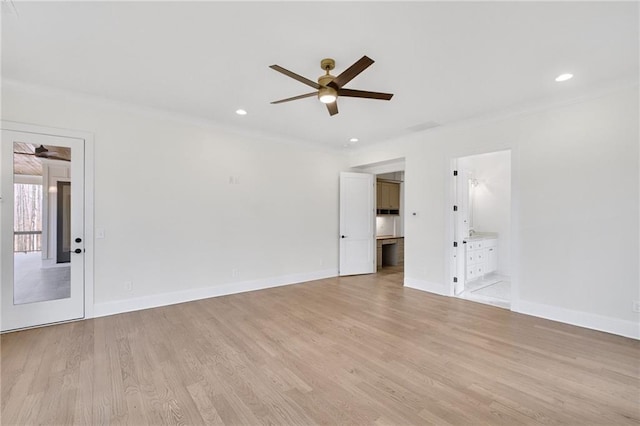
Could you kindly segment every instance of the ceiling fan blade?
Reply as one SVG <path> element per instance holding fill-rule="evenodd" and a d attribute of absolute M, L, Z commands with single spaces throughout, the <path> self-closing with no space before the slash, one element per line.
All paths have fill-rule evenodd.
<path fill-rule="evenodd" d="M 309 97 L 314 96 L 316 96 L 318 92 L 312 92 L 305 94 L 296 96 L 271 102 L 271 104 L 277 104 L 281 103 L 295 100 Z"/>
<path fill-rule="evenodd" d="M 375 62 L 365 55 L 359 60 L 352 65 L 331 81 L 328 85 L 336 89 L 340 88 L 350 81 L 367 68 Z"/>
<path fill-rule="evenodd" d="M 304 77 L 290 71 L 277 65 L 271 65 L 270 68 L 286 75 L 300 82 L 316 89 L 320 89 L 320 85 L 317 83 Z"/>
<path fill-rule="evenodd" d="M 335 101 L 331 103 L 327 103 L 326 105 L 329 112 L 330 116 L 332 116 L 339 113 L 338 112 L 337 101 Z"/>
<path fill-rule="evenodd" d="M 360 90 L 346 89 L 338 89 L 338 96 L 351 97 L 366 98 L 373 99 L 390 100 L 393 96 L 393 94 L 377 92 L 364 91 Z"/>

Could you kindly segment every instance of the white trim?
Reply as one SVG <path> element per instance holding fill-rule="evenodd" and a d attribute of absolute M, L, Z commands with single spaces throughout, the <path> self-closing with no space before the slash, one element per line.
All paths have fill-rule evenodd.
<path fill-rule="evenodd" d="M 640 321 L 636 322 L 632 321 L 619 319 L 586 312 L 573 310 L 555 306 L 520 300 L 516 304 L 512 303 L 511 310 L 515 312 L 565 323 L 590 329 L 601 331 L 635 339 L 640 340 Z"/>
<path fill-rule="evenodd" d="M 43 176 L 33 175 L 22 175 L 14 174 L 14 183 L 19 184 L 26 184 L 43 185 Z"/>
<path fill-rule="evenodd" d="M 208 287 L 151 295 L 128 299 L 95 304 L 94 317 L 99 317 L 181 303 L 209 298 L 277 287 L 334 277 L 338 274 L 337 269 L 329 269 L 316 272 L 293 274 L 276 277 L 225 284 L 212 287 Z"/>
<path fill-rule="evenodd" d="M 84 150 L 85 160 L 84 170 L 85 176 L 84 187 L 85 195 L 84 199 L 85 203 L 84 208 L 84 245 L 85 251 L 84 262 L 84 271 L 85 275 L 84 286 L 84 319 L 93 318 L 94 306 L 94 193 L 94 157 L 95 149 L 93 133 L 88 132 L 37 125 L 32 124 L 1 120 L 0 125 L 1 129 L 7 130 L 49 135 L 63 137 L 80 139 L 84 139 Z M 3 85 L 6 84 L 3 80 Z"/>
<path fill-rule="evenodd" d="M 406 163 L 404 157 L 395 159 L 355 166 L 351 167 L 354 169 L 357 169 L 358 172 L 362 172 L 374 174 L 376 175 L 381 174 L 401 171 L 405 171 Z"/>
<path fill-rule="evenodd" d="M 404 280 L 404 286 L 410 288 L 445 296 L 449 296 L 449 287 L 442 283 L 428 282 L 428 281 L 405 277 Z"/>

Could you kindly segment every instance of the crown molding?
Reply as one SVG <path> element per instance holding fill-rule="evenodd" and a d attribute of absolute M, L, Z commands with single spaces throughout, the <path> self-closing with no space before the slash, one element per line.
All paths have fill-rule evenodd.
<path fill-rule="evenodd" d="M 521 116 L 532 115 L 540 112 L 553 110 L 607 96 L 616 92 L 635 88 L 639 89 L 639 82 L 637 78 L 631 78 L 611 81 L 595 86 L 577 95 L 571 96 L 558 96 L 550 98 L 544 98 L 518 104 L 505 108 L 447 123 L 417 132 L 408 133 L 360 147 L 354 148 L 350 153 L 355 154 L 384 146 L 391 143 L 406 142 L 420 138 L 427 134 L 434 134 L 460 128 L 476 127 L 481 125 L 504 120 Z"/>
<path fill-rule="evenodd" d="M 36 95 L 52 97 L 61 97 L 98 107 L 120 110 L 149 117 L 207 128 L 251 139 L 257 139 L 271 142 L 298 146 L 305 146 L 311 149 L 335 154 L 343 152 L 342 148 L 318 143 L 302 139 L 295 139 L 288 136 L 276 134 L 268 134 L 258 131 L 223 124 L 217 121 L 174 111 L 132 103 L 74 91 L 29 83 L 13 79 L 2 79 L 1 89 L 8 88 Z"/>

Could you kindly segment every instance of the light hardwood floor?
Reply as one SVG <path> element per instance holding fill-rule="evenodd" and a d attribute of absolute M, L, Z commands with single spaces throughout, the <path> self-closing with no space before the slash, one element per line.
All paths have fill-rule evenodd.
<path fill-rule="evenodd" d="M 2 335 L 1 342 L 2 424 L 266 424 L 430 424 L 638 424 L 640 420 L 640 347 L 638 341 L 518 314 L 465 300 L 438 296 L 402 287 L 402 270 L 387 268 L 377 275 L 330 279 Z"/>

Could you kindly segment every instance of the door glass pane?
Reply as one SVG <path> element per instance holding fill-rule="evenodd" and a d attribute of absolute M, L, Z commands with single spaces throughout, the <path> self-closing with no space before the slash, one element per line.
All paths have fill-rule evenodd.
<path fill-rule="evenodd" d="M 14 168 L 14 304 L 20 304 L 70 298 L 70 259 L 69 255 L 71 238 L 70 233 L 70 169 L 71 149 L 64 147 L 35 145 L 21 142 L 14 142 L 13 164 Z"/>

